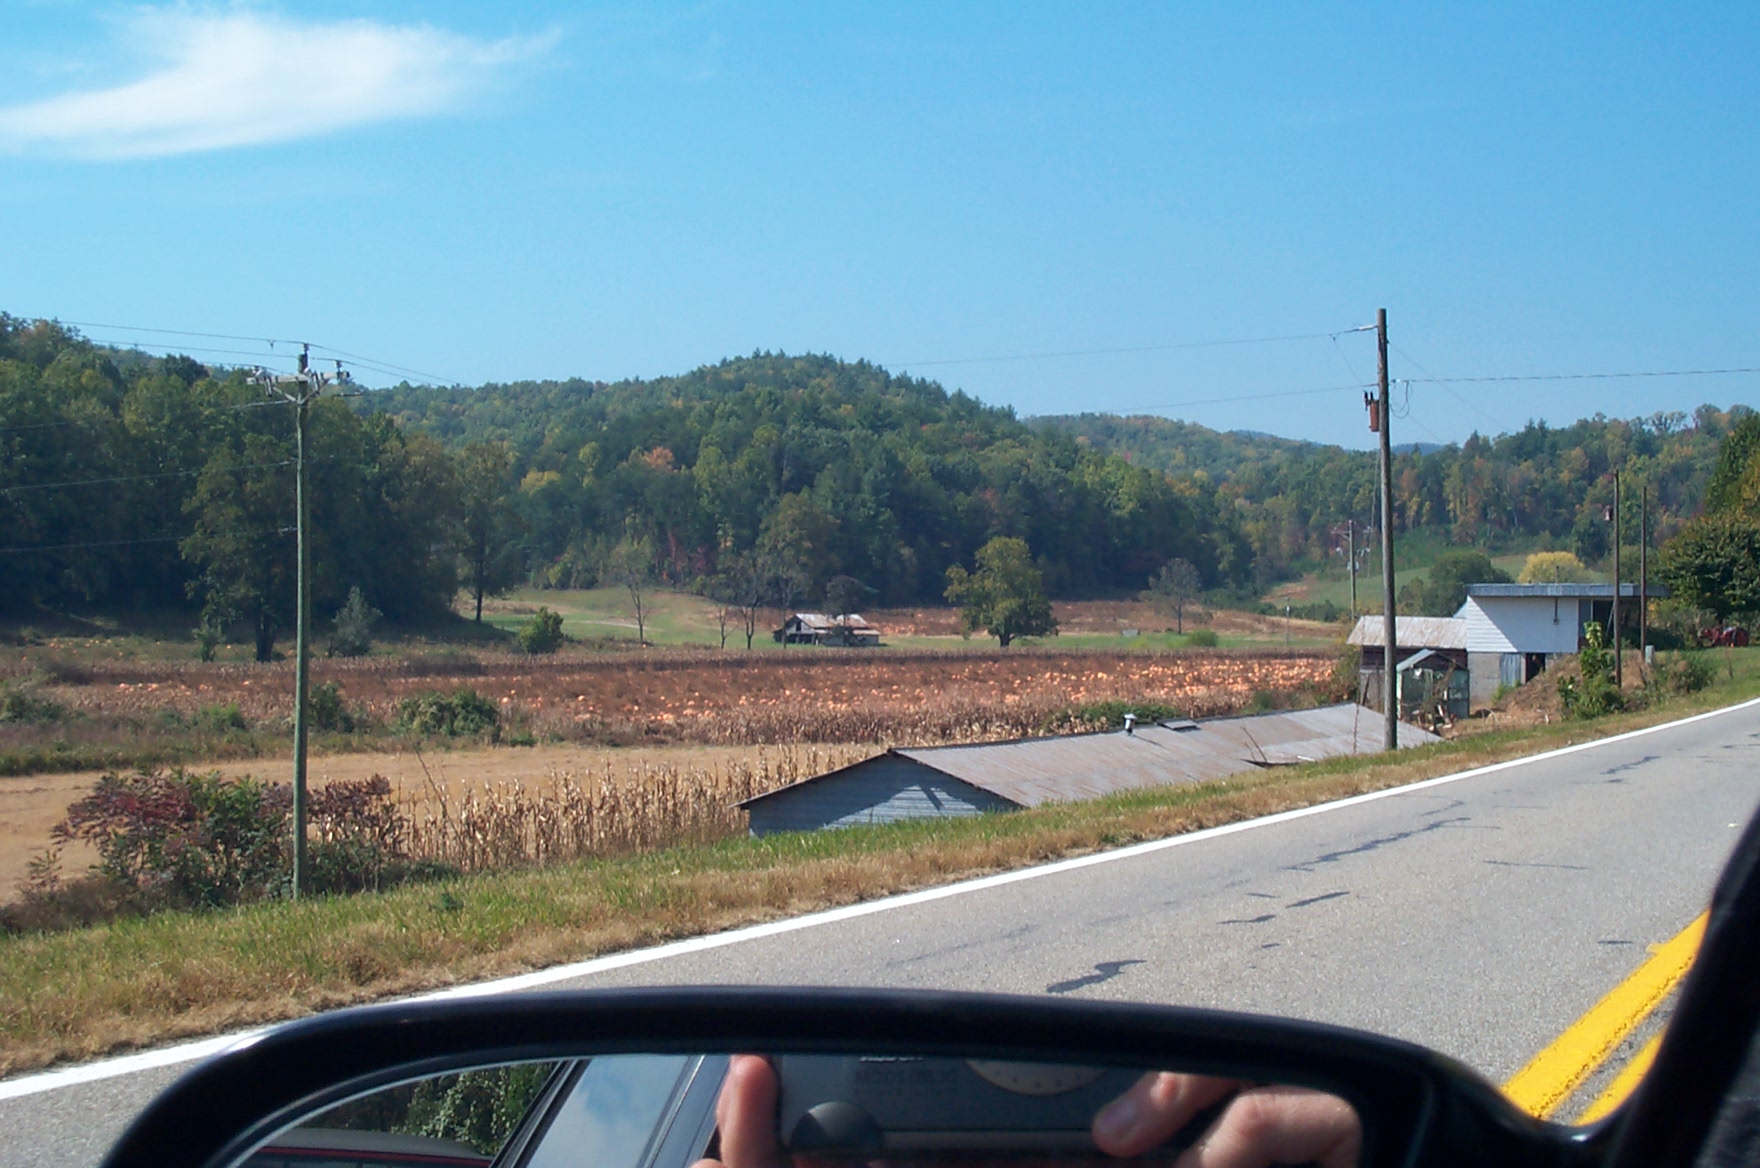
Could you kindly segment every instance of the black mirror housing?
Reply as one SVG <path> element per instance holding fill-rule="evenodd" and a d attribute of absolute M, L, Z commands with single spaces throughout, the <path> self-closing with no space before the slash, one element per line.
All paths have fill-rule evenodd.
<path fill-rule="evenodd" d="M 1174 1066 L 1205 1074 L 1307 1087 L 1339 1096 L 1356 1108 L 1366 1134 L 1362 1165 L 1553 1165 L 1599 1154 L 1599 1132 L 1559 1128 L 1529 1117 L 1474 1072 L 1440 1055 L 1402 1042 L 1326 1025 L 1186 1008 L 929 992 L 716 987 L 519 994 L 396 1004 L 342 1011 L 287 1025 L 252 1038 L 189 1071 L 137 1118 L 103 1163 L 109 1168 L 228 1164 L 300 1117 L 381 1086 L 476 1065 L 590 1057 L 618 1053 L 736 1053 L 825 1054 L 858 1050 L 878 1054 L 1113 1066 Z"/>

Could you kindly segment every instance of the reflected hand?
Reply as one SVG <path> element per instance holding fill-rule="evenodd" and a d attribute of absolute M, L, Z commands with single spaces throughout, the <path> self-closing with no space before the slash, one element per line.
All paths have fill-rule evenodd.
<path fill-rule="evenodd" d="M 776 1115 L 779 1087 L 776 1071 L 764 1057 L 753 1055 L 734 1055 L 716 1104 L 720 1159 L 699 1160 L 693 1168 L 779 1168 L 787 1162 L 781 1153 L 776 1127 Z"/>
<path fill-rule="evenodd" d="M 1133 1158 L 1162 1143 L 1204 1110 L 1233 1095 L 1216 1121 L 1177 1160 L 1174 1168 L 1262 1168 L 1277 1163 L 1298 1164 L 1316 1162 L 1324 1168 L 1355 1168 L 1361 1150 L 1362 1131 L 1353 1107 L 1337 1097 L 1309 1089 L 1289 1086 L 1253 1086 L 1233 1080 L 1167 1072 L 1151 1072 L 1097 1115 L 1091 1130 L 1097 1146 L 1112 1156 Z"/>

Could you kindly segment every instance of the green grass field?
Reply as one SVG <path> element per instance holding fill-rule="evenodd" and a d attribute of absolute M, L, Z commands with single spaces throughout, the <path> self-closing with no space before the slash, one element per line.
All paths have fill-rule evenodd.
<path fill-rule="evenodd" d="M 484 622 L 512 633 L 524 626 L 541 605 L 562 616 L 564 634 L 584 642 L 637 642 L 637 622 L 629 593 L 619 587 L 584 590 L 553 590 L 519 589 L 485 605 Z M 643 628 L 646 641 L 651 645 L 716 647 L 721 643 L 713 604 L 694 594 L 658 590 L 645 594 Z M 743 645 L 743 632 L 735 619 L 729 626 L 729 646 Z M 771 643 L 767 612 L 753 645 Z"/>

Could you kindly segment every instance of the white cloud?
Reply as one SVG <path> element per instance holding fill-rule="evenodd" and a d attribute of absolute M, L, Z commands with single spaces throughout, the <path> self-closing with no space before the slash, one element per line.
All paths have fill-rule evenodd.
<path fill-rule="evenodd" d="M 0 148 L 12 151 L 41 151 L 99 159 L 155 157 L 303 138 L 374 122 L 430 115 L 456 109 L 506 68 L 543 54 L 556 38 L 479 40 L 424 25 L 390 25 L 364 20 L 315 25 L 249 11 L 207 12 L 180 8 L 146 12 L 127 25 L 128 40 L 150 61 L 150 71 L 139 80 L 111 88 L 68 93 L 35 102 L 0 107 Z"/>

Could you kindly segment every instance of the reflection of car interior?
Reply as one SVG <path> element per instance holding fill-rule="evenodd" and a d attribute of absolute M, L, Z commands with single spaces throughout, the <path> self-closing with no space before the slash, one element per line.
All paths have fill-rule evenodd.
<path fill-rule="evenodd" d="M 460 1142 L 415 1135 L 358 1130 L 300 1127 L 284 1133 L 248 1159 L 246 1168 L 392 1168 L 396 1166 L 434 1166 L 438 1168 L 488 1168 L 491 1158 Z"/>
<path fill-rule="evenodd" d="M 1065 1160 L 1099 1155 L 1088 1132 L 1095 1112 L 1138 1080 L 1139 1070 L 941 1058 L 841 1055 L 791 1055 L 775 1060 L 780 1079 L 779 1131 L 784 1147 L 832 1157 L 910 1159 L 912 1155 L 1058 1149 Z M 507 1168 L 573 1168 L 591 1148 L 593 1168 L 687 1168 L 715 1150 L 716 1104 L 729 1070 L 728 1055 L 618 1055 L 559 1063 L 528 1093 L 519 1094 L 505 1127 L 475 1139 L 475 1145 L 423 1135 L 327 1125 L 361 1117 L 360 1109 L 345 1104 L 275 1138 L 248 1161 L 248 1168 L 375 1168 L 397 1164 L 500 1166 Z M 1194 1129 L 1170 1145 L 1183 1148 L 1197 1133 Z M 1209 1123 L 1218 1109 L 1206 1109 L 1197 1126 Z M 407 1111 L 388 1117 L 399 1126 L 408 1119 Z"/>

